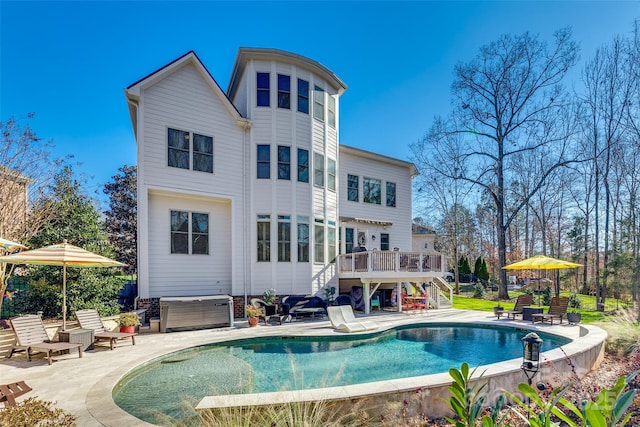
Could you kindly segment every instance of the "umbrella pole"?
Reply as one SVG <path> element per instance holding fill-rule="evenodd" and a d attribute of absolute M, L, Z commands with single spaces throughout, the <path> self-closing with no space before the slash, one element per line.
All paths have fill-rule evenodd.
<path fill-rule="evenodd" d="M 65 331 L 66 329 L 66 264 L 63 264 L 63 304 L 62 308 L 63 312 L 63 326 L 62 330 Z"/>

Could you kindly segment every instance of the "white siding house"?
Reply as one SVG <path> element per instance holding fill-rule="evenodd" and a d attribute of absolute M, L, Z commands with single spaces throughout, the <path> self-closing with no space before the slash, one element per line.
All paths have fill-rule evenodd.
<path fill-rule="evenodd" d="M 324 287 L 340 287 L 340 258 L 359 244 L 378 251 L 411 251 L 411 179 L 417 172 L 411 163 L 339 144 L 339 98 L 347 86 L 325 66 L 302 56 L 274 49 L 240 48 L 226 93 L 222 90 L 194 52 L 190 52 L 128 87 L 125 91 L 138 148 L 138 285 L 141 302 L 154 313 L 160 297 L 229 294 L 235 298 L 236 315 L 240 315 L 248 297 L 259 296 L 266 290 L 274 287 L 279 295 L 320 293 Z M 353 272 L 346 274 L 353 280 Z"/>

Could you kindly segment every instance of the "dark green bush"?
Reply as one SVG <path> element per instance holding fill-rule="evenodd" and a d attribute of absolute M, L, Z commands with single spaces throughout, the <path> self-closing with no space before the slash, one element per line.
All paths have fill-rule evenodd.
<path fill-rule="evenodd" d="M 543 291 L 542 293 L 543 295 L 542 297 L 543 305 L 549 305 L 551 301 L 552 290 L 551 289 L 548 285 Z"/>
<path fill-rule="evenodd" d="M 476 298 L 482 298 L 484 293 L 484 288 L 482 284 L 478 283 L 474 285 L 473 290 L 473 297 Z"/>

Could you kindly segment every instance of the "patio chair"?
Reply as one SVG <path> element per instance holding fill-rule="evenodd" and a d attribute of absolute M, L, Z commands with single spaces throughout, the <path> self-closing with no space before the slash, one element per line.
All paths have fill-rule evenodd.
<path fill-rule="evenodd" d="M 362 332 L 377 328 L 376 324 L 372 322 L 356 319 L 352 309 L 350 306 L 329 306 L 327 309 L 329 319 L 334 329 L 344 332 Z M 345 312 L 348 315 L 345 317 Z"/>
<path fill-rule="evenodd" d="M 530 306 L 533 302 L 533 295 L 521 294 L 517 299 L 514 308 L 511 310 L 500 312 L 501 311 L 496 312 L 497 319 L 500 319 L 501 315 L 506 314 L 508 320 L 512 318 L 515 321 L 517 316 L 523 316 L 523 307 Z"/>
<path fill-rule="evenodd" d="M 549 321 L 552 326 L 554 319 L 560 319 L 560 322 L 562 325 L 563 319 L 567 312 L 569 301 L 569 297 L 552 297 L 547 313 L 532 314 L 532 323 L 539 322 L 545 323 L 543 322 Z"/>
<path fill-rule="evenodd" d="M 110 349 L 113 350 L 115 342 L 120 339 L 125 339 L 130 338 L 132 341 L 132 345 L 135 345 L 135 337 L 138 333 L 116 332 L 106 331 L 98 312 L 94 309 L 78 310 L 74 313 L 81 329 L 90 329 L 94 330 L 94 338 L 95 342 L 108 340 L 110 344 Z"/>
<path fill-rule="evenodd" d="M 47 354 L 48 365 L 52 365 L 52 353 L 70 350 L 76 348 L 78 349 L 79 357 L 82 358 L 82 344 L 78 343 L 58 342 L 51 341 L 47 333 L 41 318 L 39 315 L 28 315 L 10 319 L 11 325 L 16 337 L 16 342 L 11 349 L 8 358 L 11 358 L 15 351 L 26 351 L 28 359 L 31 362 L 31 355 L 32 351 L 41 351 Z"/>
<path fill-rule="evenodd" d="M 373 330 L 378 328 L 378 325 L 375 321 L 365 320 L 361 318 L 356 318 L 352 308 L 349 306 L 340 306 L 341 312 L 342 310 L 343 317 L 347 323 L 354 323 L 356 322 L 361 324 L 368 330 Z"/>
<path fill-rule="evenodd" d="M 17 406 L 15 398 L 16 398 L 33 390 L 24 381 L 20 381 L 15 383 L 5 384 L 0 385 L 0 402 L 4 403 L 5 408 L 9 407 L 13 407 Z"/>

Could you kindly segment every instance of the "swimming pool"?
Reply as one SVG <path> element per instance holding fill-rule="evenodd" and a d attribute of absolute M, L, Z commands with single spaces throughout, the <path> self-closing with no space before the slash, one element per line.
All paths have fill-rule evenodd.
<path fill-rule="evenodd" d="M 113 390 L 114 401 L 126 411 L 146 421 L 161 424 L 164 416 L 181 418 L 185 400 L 195 406 L 204 396 L 308 389 L 412 377 L 443 372 L 466 361 L 472 366 L 482 365 L 522 357 L 521 338 L 529 332 L 512 328 L 451 324 L 420 324 L 399 327 L 367 336 L 295 337 L 269 337 L 230 341 L 186 349 L 152 360 L 126 375 Z M 543 352 L 568 343 L 570 339 L 548 334 L 540 334 L 543 339 Z"/>

